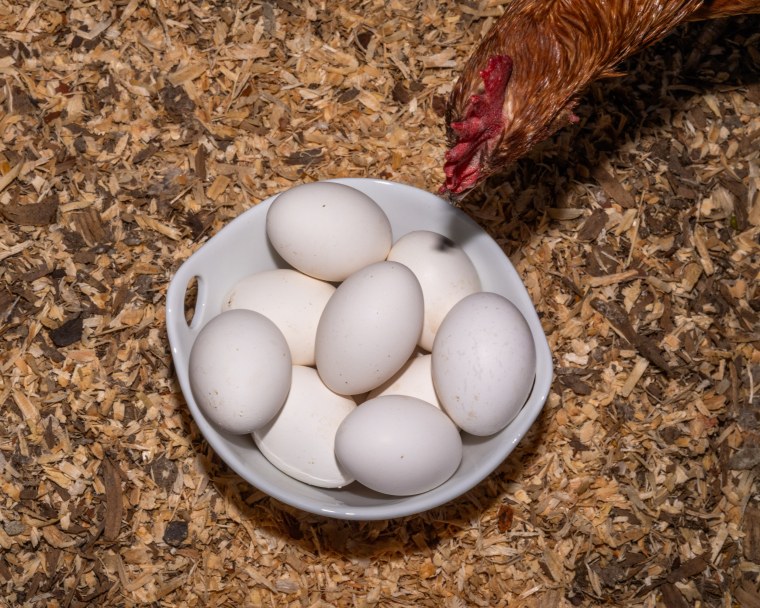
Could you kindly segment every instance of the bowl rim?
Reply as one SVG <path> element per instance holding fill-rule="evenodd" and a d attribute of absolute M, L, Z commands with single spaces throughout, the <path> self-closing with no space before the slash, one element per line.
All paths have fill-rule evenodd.
<path fill-rule="evenodd" d="M 520 303 L 516 302 L 531 329 L 536 353 L 536 373 L 533 388 L 520 413 L 507 427 L 511 430 L 512 440 L 501 444 L 501 449 L 491 451 L 478 465 L 478 473 L 459 478 L 455 476 L 437 488 L 415 496 L 395 497 L 396 501 L 378 505 L 318 505 L 269 482 L 254 471 L 238 465 L 228 439 L 216 431 L 205 418 L 192 397 L 187 368 L 187 359 L 192 342 L 204 323 L 214 316 L 207 306 L 208 294 L 203 280 L 198 277 L 196 263 L 224 245 L 226 239 L 242 222 L 260 220 L 279 193 L 268 197 L 231 220 L 182 263 L 170 281 L 166 299 L 166 326 L 176 377 L 189 410 L 204 439 L 227 465 L 243 479 L 266 494 L 287 505 L 312 513 L 335 518 L 366 521 L 392 519 L 420 513 L 444 505 L 471 490 L 491 474 L 504 462 L 537 419 L 548 397 L 553 377 L 553 364 L 550 348 L 536 311 L 523 282 L 507 256 L 491 236 L 470 217 L 437 195 L 406 184 L 371 178 L 336 178 L 324 181 L 343 183 L 363 191 L 374 188 L 392 188 L 399 194 L 422 200 L 446 213 L 450 213 L 477 233 L 483 244 L 491 250 L 501 266 L 500 271 L 508 274 L 510 281 L 519 287 Z M 189 325 L 185 319 L 185 292 L 192 278 L 198 278 L 195 315 Z"/>

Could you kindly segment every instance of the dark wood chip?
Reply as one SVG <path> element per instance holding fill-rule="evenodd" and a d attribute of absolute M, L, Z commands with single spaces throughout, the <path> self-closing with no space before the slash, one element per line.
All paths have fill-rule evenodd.
<path fill-rule="evenodd" d="M 49 418 L 45 426 L 45 430 L 43 436 L 45 440 L 46 445 L 50 450 L 55 446 L 57 442 L 55 434 L 53 430 L 52 424 L 52 420 L 53 419 Z"/>
<path fill-rule="evenodd" d="M 753 502 L 748 505 L 745 511 L 742 521 L 742 530 L 745 536 L 743 542 L 743 554 L 746 559 L 756 564 L 760 564 L 760 506 Z"/>
<path fill-rule="evenodd" d="M 690 608 L 690 604 L 686 600 L 678 588 L 673 583 L 664 583 L 661 587 L 662 598 L 665 608 Z"/>
<path fill-rule="evenodd" d="M 60 348 L 72 345 L 81 339 L 83 331 L 83 317 L 80 315 L 66 322 L 57 328 L 49 331 L 51 339 L 55 345 Z"/>
<path fill-rule="evenodd" d="M 114 541 L 118 538 L 121 529 L 123 512 L 123 495 L 121 483 L 121 477 L 117 471 L 116 467 L 109 458 L 105 458 L 101 467 L 105 492 L 105 504 L 106 508 L 104 521 L 103 536 L 104 540 L 109 541 Z"/>
<path fill-rule="evenodd" d="M 358 44 L 362 50 L 366 50 L 368 47 L 370 42 L 375 35 L 369 30 L 363 30 L 356 35 L 356 40 Z"/>
<path fill-rule="evenodd" d="M 504 504 L 499 507 L 497 518 L 497 525 L 500 532 L 508 532 L 512 527 L 514 519 L 514 510 L 510 504 Z"/>
<path fill-rule="evenodd" d="M 570 440 L 568 444 L 572 449 L 574 453 L 583 452 L 589 450 L 589 446 L 580 441 L 577 437 L 573 436 Z"/>
<path fill-rule="evenodd" d="M 159 487 L 168 492 L 173 486 L 178 474 L 178 470 L 175 462 L 167 458 L 162 454 L 150 463 L 150 474 L 153 480 Z"/>
<path fill-rule="evenodd" d="M 591 394 L 591 386 L 586 382 L 582 380 L 575 375 L 564 375 L 559 377 L 559 381 L 563 386 L 572 390 L 576 395 L 587 395 Z"/>
<path fill-rule="evenodd" d="M 208 177 L 207 168 L 207 157 L 208 155 L 205 146 L 199 144 L 194 157 L 194 169 L 197 179 L 205 183 Z"/>
<path fill-rule="evenodd" d="M 86 245 L 91 247 L 110 242 L 111 238 L 110 231 L 103 221 L 99 212 L 93 206 L 86 209 L 76 212 L 72 214 L 72 223 L 74 228 L 81 237 Z"/>
<path fill-rule="evenodd" d="M 593 175 L 604 191 L 609 197 L 620 205 L 625 208 L 632 208 L 636 206 L 635 200 L 630 192 L 624 188 L 622 184 L 614 176 L 601 166 L 594 170 Z"/>
<path fill-rule="evenodd" d="M 591 306 L 601 314 L 621 333 L 624 338 L 652 363 L 667 373 L 671 373 L 672 369 L 666 360 L 662 351 L 653 339 L 636 332 L 624 308 L 612 302 L 607 302 L 596 298 L 591 301 Z"/>
<path fill-rule="evenodd" d="M 167 525 L 163 537 L 164 542 L 173 547 L 179 547 L 186 539 L 188 535 L 188 526 L 187 522 L 180 520 L 172 520 Z"/>
<path fill-rule="evenodd" d="M 618 257 L 619 253 L 614 250 L 608 245 L 596 245 L 592 246 L 585 259 L 586 265 L 586 272 L 592 276 L 604 276 L 614 274 L 618 271 L 620 264 Z"/>
<path fill-rule="evenodd" d="M 734 598 L 742 608 L 760 608 L 760 592 L 753 587 L 752 583 L 745 580 L 734 592 Z"/>
<path fill-rule="evenodd" d="M 304 13 L 301 7 L 292 3 L 287 0 L 274 0 L 275 4 L 280 8 L 288 12 L 289 14 L 297 16 L 303 16 Z"/>
<path fill-rule="evenodd" d="M 182 86 L 174 86 L 168 83 L 160 92 L 160 96 L 167 116 L 171 121 L 182 123 L 188 120 L 192 116 L 195 109 L 195 104 Z"/>
<path fill-rule="evenodd" d="M 594 241 L 605 227 L 609 217 L 604 209 L 596 209 L 584 222 L 581 226 L 577 234 L 577 238 L 582 241 Z"/>
<path fill-rule="evenodd" d="M 284 160 L 285 164 L 292 166 L 312 165 L 317 164 L 324 160 L 323 148 L 315 148 L 302 151 L 288 155 Z"/>
<path fill-rule="evenodd" d="M 132 162 L 137 165 L 143 162 L 148 159 L 152 156 L 159 151 L 159 147 L 153 144 L 149 144 L 137 152 L 133 157 Z"/>
<path fill-rule="evenodd" d="M 756 446 L 741 446 L 731 457 L 729 461 L 729 467 L 734 470 L 741 470 L 752 469 L 760 465 L 760 447 Z"/>
<path fill-rule="evenodd" d="M 39 334 L 36 341 L 45 357 L 51 361 L 57 363 L 63 362 L 66 358 L 66 356 L 58 350 L 49 344 L 43 336 L 43 334 Z"/>
<path fill-rule="evenodd" d="M 706 115 L 702 107 L 698 106 L 693 109 L 691 113 L 691 118 L 697 128 L 704 129 L 707 125 L 707 120 Z"/>
<path fill-rule="evenodd" d="M 440 95 L 434 95 L 432 99 L 432 108 L 436 115 L 440 117 L 444 117 L 446 113 L 447 100 L 444 96 Z"/>
<path fill-rule="evenodd" d="M 709 564 L 705 556 L 698 556 L 688 560 L 672 571 L 668 574 L 667 579 L 669 582 L 674 583 L 686 579 L 691 578 L 708 568 Z"/>
<path fill-rule="evenodd" d="M 34 281 L 42 277 L 50 275 L 54 269 L 50 267 L 45 264 L 36 269 L 28 272 L 20 276 L 19 280 L 29 283 Z"/>
<path fill-rule="evenodd" d="M 25 204 L 11 203 L 4 205 L 0 205 L 0 214 L 9 222 L 23 226 L 46 226 L 55 222 L 59 205 L 56 200 L 47 200 L 37 203 L 29 203 Z"/>
<path fill-rule="evenodd" d="M 351 87 L 340 92 L 337 98 L 337 102 L 344 104 L 350 102 L 358 96 L 360 92 L 358 88 Z"/>
<path fill-rule="evenodd" d="M 412 95 L 408 88 L 400 81 L 397 81 L 394 85 L 392 92 L 392 96 L 395 101 L 400 104 L 406 105 L 412 100 Z"/>
<path fill-rule="evenodd" d="M 39 106 L 36 100 L 23 89 L 15 86 L 11 88 L 10 108 L 12 112 L 22 114 L 34 114 L 37 110 Z"/>

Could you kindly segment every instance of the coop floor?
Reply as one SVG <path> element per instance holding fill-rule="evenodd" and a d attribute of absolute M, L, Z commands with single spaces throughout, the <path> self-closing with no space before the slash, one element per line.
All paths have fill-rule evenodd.
<path fill-rule="evenodd" d="M 243 482 L 209 449 L 189 415 L 173 371 L 164 323 L 166 286 L 177 267 L 234 216 L 293 183 L 342 176 L 381 177 L 436 191 L 443 179 L 443 107 L 458 67 L 505 4 L 494 2 L 215 2 L 0 2 L 0 325 L 0 605 L 32 607 L 141 606 L 397 607 L 760 606 L 760 506 L 757 489 L 760 367 L 760 255 L 760 19 L 749 18 L 683 27 L 624 66 L 627 76 L 593 85 L 576 111 L 581 119 L 466 199 L 462 206 L 510 255 L 541 317 L 553 353 L 557 375 L 543 414 L 513 455 L 468 495 L 430 512 L 396 521 L 357 523 L 310 516 L 279 504 Z"/>

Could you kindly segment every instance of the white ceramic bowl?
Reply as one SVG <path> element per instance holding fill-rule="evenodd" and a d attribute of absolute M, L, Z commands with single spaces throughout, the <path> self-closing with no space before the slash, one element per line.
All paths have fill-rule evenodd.
<path fill-rule="evenodd" d="M 516 419 L 499 433 L 488 437 L 477 437 L 463 434 L 463 459 L 456 473 L 442 485 L 422 494 L 405 497 L 381 495 L 355 483 L 341 489 L 326 489 L 313 487 L 286 476 L 267 461 L 255 446 L 251 437 L 230 435 L 213 426 L 200 411 L 189 388 L 188 363 L 192 344 L 203 325 L 220 312 L 224 296 L 238 280 L 253 273 L 287 266 L 273 250 L 265 235 L 265 215 L 275 197 L 271 197 L 242 214 L 222 229 L 183 264 L 173 278 L 168 289 L 166 319 L 169 340 L 180 386 L 193 417 L 204 437 L 224 461 L 243 478 L 262 491 L 282 502 L 316 514 L 345 519 L 368 520 L 388 519 L 422 512 L 448 502 L 471 489 L 498 467 L 512 451 L 534 422 L 547 398 L 552 378 L 552 359 L 546 339 L 529 295 L 514 268 L 499 246 L 474 221 L 442 199 L 428 192 L 396 183 L 374 179 L 349 178 L 333 180 L 364 191 L 383 208 L 392 223 L 394 241 L 412 230 L 431 230 L 449 237 L 466 251 L 478 270 L 483 290 L 499 293 L 508 298 L 521 310 L 531 328 L 536 349 L 536 376 L 532 393 Z M 194 317 L 189 325 L 185 319 L 185 293 L 193 277 L 198 283 Z"/>

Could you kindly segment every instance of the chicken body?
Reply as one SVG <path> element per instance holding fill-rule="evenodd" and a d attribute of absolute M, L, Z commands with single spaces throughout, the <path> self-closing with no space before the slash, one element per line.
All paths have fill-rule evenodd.
<path fill-rule="evenodd" d="M 760 12 L 760 0 L 513 0 L 468 60 L 449 98 L 446 119 L 450 147 L 445 158 L 445 183 L 440 192 L 458 197 L 505 165 L 518 159 L 560 127 L 578 120 L 572 111 L 579 97 L 593 80 L 613 75 L 616 67 L 626 58 L 663 38 L 684 21 Z"/>

